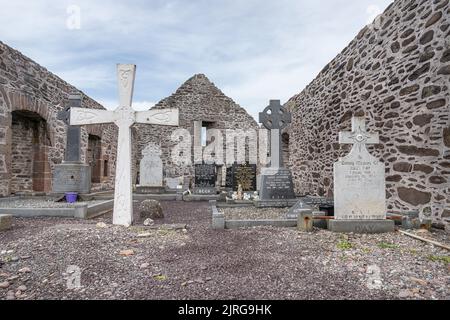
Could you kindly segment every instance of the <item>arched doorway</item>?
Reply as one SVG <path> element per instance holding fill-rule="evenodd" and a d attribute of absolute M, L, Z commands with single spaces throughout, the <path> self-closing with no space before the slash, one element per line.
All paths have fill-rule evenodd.
<path fill-rule="evenodd" d="M 102 154 L 101 143 L 101 139 L 99 136 L 90 134 L 88 138 L 88 148 L 87 152 L 88 162 L 92 169 L 92 176 L 91 174 L 92 183 L 101 183 L 102 173 L 102 162 L 101 158 Z"/>
<path fill-rule="evenodd" d="M 12 134 L 11 138 L 11 193 L 15 194 L 21 192 L 50 192 L 52 179 L 51 170 L 48 159 L 48 152 L 51 144 L 47 130 L 47 123 L 39 114 L 31 111 L 23 110 L 19 110 L 11 113 L 12 119 L 11 130 Z"/>

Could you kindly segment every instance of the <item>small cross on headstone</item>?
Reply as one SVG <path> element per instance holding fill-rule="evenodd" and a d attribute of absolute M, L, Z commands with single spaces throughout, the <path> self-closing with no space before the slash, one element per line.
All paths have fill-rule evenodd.
<path fill-rule="evenodd" d="M 283 167 L 281 152 L 281 130 L 287 127 L 291 122 L 292 117 L 290 113 L 281 105 L 280 100 L 270 100 L 270 105 L 264 109 L 264 111 L 259 114 L 259 122 L 263 124 L 266 129 L 270 130 L 271 138 L 271 168 L 278 168 Z"/>
<path fill-rule="evenodd" d="M 367 144 L 379 144 L 379 133 L 368 133 L 366 130 L 365 121 L 365 117 L 352 117 L 352 132 L 339 132 L 339 144 L 353 144 L 353 148 L 357 148 L 359 152 L 362 152 L 362 147 L 366 148 Z"/>
<path fill-rule="evenodd" d="M 114 123 L 118 126 L 118 139 L 117 156 L 115 180 L 115 192 L 114 203 L 113 224 L 127 226 L 132 225 L 133 219 L 132 184 L 131 164 L 132 162 L 131 127 L 134 123 L 152 124 L 172 126 L 179 126 L 179 114 L 178 109 L 169 109 L 142 111 L 135 111 L 132 107 L 132 100 L 134 85 L 136 66 L 128 64 L 119 64 L 117 67 L 117 72 L 119 87 L 119 106 L 115 111 L 93 109 L 75 108 L 71 108 L 70 121 L 71 125 L 84 125 Z"/>

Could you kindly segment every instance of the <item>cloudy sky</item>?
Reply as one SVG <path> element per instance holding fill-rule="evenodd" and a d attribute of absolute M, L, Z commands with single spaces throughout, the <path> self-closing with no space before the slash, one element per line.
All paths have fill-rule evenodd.
<path fill-rule="evenodd" d="M 390 4 L 392 0 L 153 0 L 70 0 L 0 0 L 0 40 L 20 51 L 109 108 L 115 108 L 117 99 L 115 68 L 116 62 L 138 64 L 134 102 L 135 109 L 148 109 L 156 102 L 170 95 L 186 80 L 196 73 L 204 73 L 225 93 L 246 109 L 256 118 L 258 112 L 265 107 L 270 99 L 280 99 L 285 101 L 302 90 L 318 73 L 329 62 L 353 39 L 362 27 L 370 22 Z"/>

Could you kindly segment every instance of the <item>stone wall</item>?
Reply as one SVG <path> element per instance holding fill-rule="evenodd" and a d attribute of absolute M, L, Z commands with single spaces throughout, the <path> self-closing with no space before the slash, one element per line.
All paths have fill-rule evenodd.
<path fill-rule="evenodd" d="M 142 157 L 141 151 L 150 143 L 154 143 L 161 146 L 162 152 L 162 158 L 166 177 L 174 178 L 183 176 L 192 177 L 194 173 L 193 166 L 179 166 L 172 161 L 171 156 L 171 152 L 177 143 L 170 140 L 173 131 L 177 129 L 183 128 L 189 131 L 192 138 L 194 135 L 194 121 L 202 121 L 211 123 L 207 129 L 220 129 L 226 143 L 226 129 L 240 129 L 244 130 L 253 129 L 258 129 L 258 125 L 254 119 L 242 108 L 230 98 L 226 96 L 204 75 L 198 74 L 186 81 L 174 94 L 169 97 L 164 99 L 157 104 L 153 109 L 178 108 L 179 112 L 180 125 L 179 128 L 159 126 L 157 125 L 137 125 L 135 131 L 138 143 L 135 153 L 137 157 L 136 166 Z M 191 155 L 195 154 L 192 148 Z M 191 141 L 192 147 L 195 141 Z"/>
<path fill-rule="evenodd" d="M 48 142 L 40 154 L 46 159 L 34 159 L 33 162 L 42 161 L 43 169 L 36 168 L 32 170 L 42 170 L 46 173 L 45 162 L 47 162 L 51 173 L 55 165 L 63 162 L 66 139 L 66 126 L 62 121 L 57 119 L 57 115 L 68 103 L 68 95 L 77 89 L 23 55 L 19 52 L 0 42 L 0 196 L 5 196 L 17 191 L 19 184 L 22 191 L 30 191 L 30 182 L 23 181 L 19 183 L 17 179 L 18 174 L 15 175 L 16 182 L 14 188 L 11 183 L 14 175 L 13 168 L 26 167 L 30 157 L 20 157 L 12 154 L 13 137 L 17 138 L 23 122 L 16 127 L 12 127 L 12 112 L 16 111 L 28 113 L 31 117 L 38 118 L 45 127 L 42 131 L 48 136 Z M 87 145 L 89 133 L 102 138 L 102 157 L 109 160 L 110 168 L 110 176 L 102 178 L 102 182 L 93 186 L 95 190 L 112 188 L 114 180 L 117 131 L 115 125 L 104 125 L 100 126 L 87 126 L 82 128 L 82 161 L 86 160 Z M 83 94 L 83 107 L 99 109 L 104 109 L 100 104 Z M 45 185 L 46 190 L 52 187 Z"/>
<path fill-rule="evenodd" d="M 290 166 L 294 174 L 296 193 L 333 196 L 333 162 L 348 152 L 348 147 L 338 145 L 338 132 L 351 130 L 351 117 L 356 112 L 365 112 L 368 131 L 379 132 L 381 143 L 370 148 L 370 152 L 386 164 L 386 190 L 389 212 L 401 212 L 417 210 L 426 215 L 431 215 L 436 222 L 450 215 L 450 107 L 450 8 L 448 0 L 397 0 L 371 25 L 365 27 L 349 45 L 321 71 L 317 78 L 300 93 L 289 100 L 286 105 L 293 113 L 293 121 L 290 131 Z"/>

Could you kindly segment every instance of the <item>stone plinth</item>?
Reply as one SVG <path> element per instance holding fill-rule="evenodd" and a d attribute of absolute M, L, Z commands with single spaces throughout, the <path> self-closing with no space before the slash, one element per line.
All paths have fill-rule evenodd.
<path fill-rule="evenodd" d="M 84 164 L 78 163 L 70 163 L 68 162 L 55 166 L 53 180 L 53 192 L 56 193 L 75 192 L 83 194 L 87 194 L 90 193 L 91 185 L 91 170 L 90 166 Z"/>

